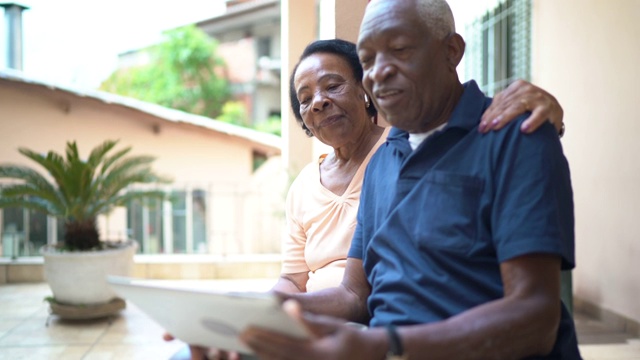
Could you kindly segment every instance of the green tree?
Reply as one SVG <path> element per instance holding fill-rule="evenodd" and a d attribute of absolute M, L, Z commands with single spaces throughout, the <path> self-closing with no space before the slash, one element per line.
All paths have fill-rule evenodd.
<path fill-rule="evenodd" d="M 272 115 L 266 121 L 258 123 L 254 126 L 255 130 L 262 131 L 260 132 L 270 133 L 274 135 L 281 136 L 281 120 L 280 116 Z"/>
<path fill-rule="evenodd" d="M 218 43 L 193 25 L 182 27 L 165 33 L 165 41 L 146 50 L 151 58 L 150 64 L 134 67 L 121 69 L 115 72 L 101 85 L 100 89 L 110 92 L 205 116 L 215 118 L 221 114 L 223 105 L 230 99 L 230 92 L 229 85 L 226 79 L 226 70 L 224 62 L 216 53 Z"/>
<path fill-rule="evenodd" d="M 224 104 L 220 116 L 217 117 L 217 120 L 233 124 L 249 127 L 249 120 L 246 113 L 244 104 L 239 101 L 229 101 Z"/>

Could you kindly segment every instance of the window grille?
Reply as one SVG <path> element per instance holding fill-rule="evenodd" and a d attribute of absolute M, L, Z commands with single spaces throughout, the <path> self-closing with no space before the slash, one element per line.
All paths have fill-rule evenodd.
<path fill-rule="evenodd" d="M 467 26 L 467 51 L 465 63 L 466 75 L 467 79 L 475 79 L 480 87 L 488 96 L 492 96 L 506 87 L 512 82 L 518 79 L 530 80 L 531 74 L 531 0 L 505 0 L 500 2 L 498 6 L 490 10 Z"/>

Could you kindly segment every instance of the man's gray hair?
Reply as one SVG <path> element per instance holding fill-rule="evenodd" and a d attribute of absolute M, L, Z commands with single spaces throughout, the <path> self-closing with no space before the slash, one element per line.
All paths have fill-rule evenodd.
<path fill-rule="evenodd" d="M 438 39 L 442 39 L 451 34 L 455 33 L 455 24 L 452 12 L 448 4 L 445 0 L 417 0 L 417 10 L 421 19 Z"/>

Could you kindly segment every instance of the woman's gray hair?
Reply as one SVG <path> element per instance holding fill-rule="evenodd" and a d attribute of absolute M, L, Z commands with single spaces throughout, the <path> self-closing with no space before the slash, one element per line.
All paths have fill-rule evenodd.
<path fill-rule="evenodd" d="M 417 0 L 417 10 L 421 19 L 438 39 L 442 39 L 451 34 L 455 33 L 455 23 L 453 15 L 448 3 L 444 0 Z"/>

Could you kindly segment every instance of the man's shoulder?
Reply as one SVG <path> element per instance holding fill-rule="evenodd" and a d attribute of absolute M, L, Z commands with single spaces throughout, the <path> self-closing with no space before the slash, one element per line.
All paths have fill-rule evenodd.
<path fill-rule="evenodd" d="M 378 148 L 372 155 L 370 159 L 366 169 L 365 174 L 375 170 L 373 169 L 379 169 L 389 165 L 389 163 L 393 161 L 394 158 L 393 153 L 393 148 L 389 141 L 389 139 L 381 144 Z"/>
<path fill-rule="evenodd" d="M 480 142 L 491 143 L 495 146 L 499 146 L 502 148 L 511 146 L 545 146 L 541 143 L 559 143 L 559 137 L 555 128 L 549 121 L 543 124 L 532 133 L 526 133 L 521 130 L 522 125 L 529 117 L 532 114 L 528 112 L 518 116 L 507 124 L 502 128 L 498 130 L 492 130 L 487 133 L 480 133 L 476 127 L 471 135 L 478 138 Z"/>

